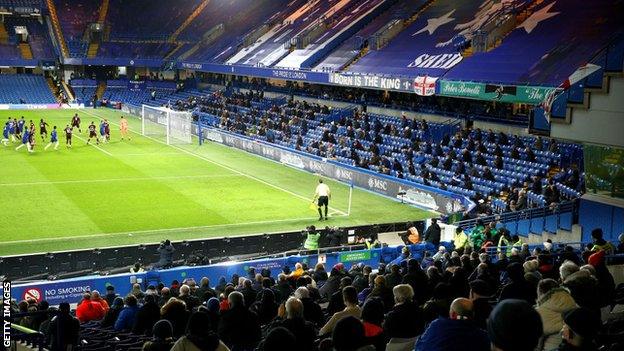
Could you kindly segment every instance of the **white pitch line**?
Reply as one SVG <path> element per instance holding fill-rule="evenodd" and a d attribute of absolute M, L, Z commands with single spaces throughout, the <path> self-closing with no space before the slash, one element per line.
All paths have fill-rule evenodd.
<path fill-rule="evenodd" d="M 47 181 L 33 182 L 11 183 L 0 183 L 0 187 L 4 186 L 8 187 L 13 186 L 47 185 L 62 184 L 98 183 L 103 182 L 132 181 L 161 180 L 176 179 L 208 178 L 231 178 L 238 177 L 241 175 L 223 174 L 214 174 L 210 175 L 169 176 L 155 177 L 134 177 L 120 178 L 98 179 L 67 180 L 63 181 Z"/>
<path fill-rule="evenodd" d="M 294 218 L 246 222 L 223 224 L 219 224 L 202 226 L 188 227 L 170 228 L 150 230 L 145 230 L 110 233 L 103 233 L 87 235 L 81 235 L 47 238 L 33 239 L 29 239 L 10 241 L 4 241 L 0 242 L 0 246 L 7 244 L 14 244 L 40 242 L 59 241 L 74 239 L 88 238 L 101 237 L 139 235 L 154 234 L 164 232 L 187 231 L 202 229 L 235 227 L 248 225 L 265 224 L 280 222 L 292 222 L 317 219 L 317 217 L 307 217 L 303 218 Z M 338 215 L 332 217 L 343 217 L 347 215 Z"/>
<path fill-rule="evenodd" d="M 74 134 L 75 137 L 87 143 L 87 145 L 91 145 L 92 146 L 104 153 L 108 155 L 109 156 L 113 157 L 113 154 L 112 154 L 104 149 L 95 144 L 91 144 L 86 141 L 88 140 L 86 140 L 79 136 Z"/>
<path fill-rule="evenodd" d="M 203 160 L 221 167 L 230 171 L 236 173 L 254 180 L 276 189 L 285 192 L 289 194 L 310 203 L 310 198 L 308 198 L 281 187 L 270 183 L 249 174 L 240 171 L 215 161 L 195 153 L 189 151 L 174 145 L 168 145 L 169 146 L 190 155 Z M 167 143 L 148 136 L 144 136 L 137 132 L 131 129 L 131 132 L 144 137 L 162 144 L 166 145 Z M 348 215 L 345 212 L 335 208 L 329 207 L 329 208 L 338 212 L 344 215 Z M 87 111 L 82 111 L 93 116 L 97 118 L 102 119 L 100 116 L 94 114 Z M 110 123 L 117 126 L 119 125 L 111 121 Z"/>

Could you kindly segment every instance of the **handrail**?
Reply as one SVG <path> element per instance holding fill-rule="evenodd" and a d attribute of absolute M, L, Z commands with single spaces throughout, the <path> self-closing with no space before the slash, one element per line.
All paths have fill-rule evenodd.
<path fill-rule="evenodd" d="M 552 208 L 548 206 L 535 208 L 531 208 L 519 211 L 502 213 L 489 216 L 480 217 L 456 222 L 454 225 L 465 228 L 469 228 L 474 227 L 479 219 L 485 223 L 494 221 L 503 223 L 515 220 L 530 219 L 538 216 L 542 216 L 565 213 L 572 213 L 576 208 L 576 200 L 573 200 L 560 203 L 556 206 Z"/>

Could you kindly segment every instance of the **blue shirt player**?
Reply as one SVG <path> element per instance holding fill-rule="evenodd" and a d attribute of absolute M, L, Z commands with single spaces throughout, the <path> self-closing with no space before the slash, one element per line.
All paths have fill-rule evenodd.
<path fill-rule="evenodd" d="M 16 136 L 20 137 L 24 130 L 24 126 L 26 122 L 23 117 L 17 122 L 17 131 Z"/>
<path fill-rule="evenodd" d="M 52 131 L 50 135 L 50 142 L 45 146 L 44 150 L 47 150 L 50 146 L 54 144 L 54 150 L 58 150 L 59 144 L 57 128 L 58 127 L 54 126 Z"/>
<path fill-rule="evenodd" d="M 10 128 L 9 123 L 11 122 L 6 122 L 3 128 L 3 137 L 1 142 L 5 147 L 8 146 L 9 142 L 9 138 Z"/>
<path fill-rule="evenodd" d="M 22 143 L 18 146 L 17 146 L 15 150 L 17 151 L 18 150 L 25 146 L 26 146 L 29 152 L 32 152 L 29 141 L 30 137 L 30 132 L 27 128 L 26 130 L 24 130 L 22 137 Z"/>
<path fill-rule="evenodd" d="M 103 142 L 106 142 L 106 137 L 105 139 L 106 130 L 105 132 L 106 126 L 106 125 L 104 121 L 101 121 L 100 125 L 99 126 L 99 131 L 102 138 Z"/>

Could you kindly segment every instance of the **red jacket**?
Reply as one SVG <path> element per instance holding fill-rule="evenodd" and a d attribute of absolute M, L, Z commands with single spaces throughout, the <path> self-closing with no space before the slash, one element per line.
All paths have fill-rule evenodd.
<path fill-rule="evenodd" d="M 103 306 L 98 302 L 83 299 L 76 309 L 76 316 L 81 323 L 82 323 L 94 320 L 101 320 L 104 316 L 106 312 Z"/>

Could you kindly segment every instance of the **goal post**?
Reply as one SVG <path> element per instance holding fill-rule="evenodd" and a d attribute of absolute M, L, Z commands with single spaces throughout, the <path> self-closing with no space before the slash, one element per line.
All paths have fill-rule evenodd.
<path fill-rule="evenodd" d="M 142 105 L 141 118 L 141 131 L 142 135 L 158 138 L 164 138 L 167 144 L 188 144 L 192 143 L 192 113 L 184 111 L 176 111 L 168 108 L 160 107 L 155 107 L 147 105 Z"/>

